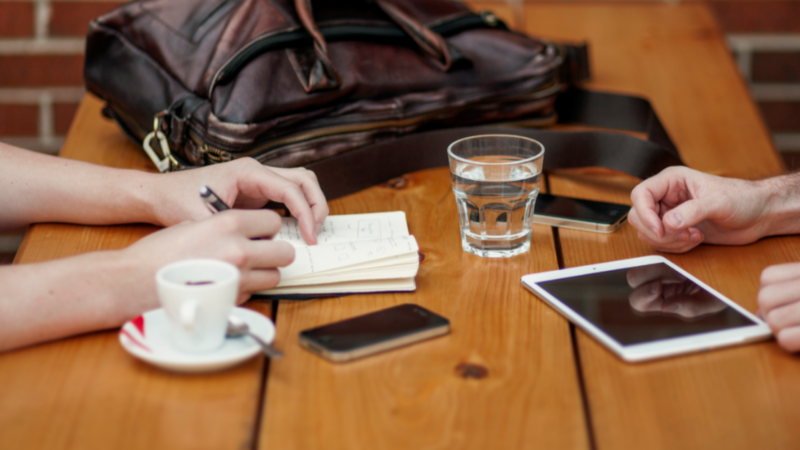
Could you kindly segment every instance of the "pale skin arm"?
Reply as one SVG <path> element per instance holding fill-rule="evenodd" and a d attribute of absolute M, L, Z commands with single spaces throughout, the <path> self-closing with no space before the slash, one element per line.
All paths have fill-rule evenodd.
<path fill-rule="evenodd" d="M 316 233 L 328 213 L 327 205 L 313 172 L 301 169 L 268 168 L 251 159 L 243 159 L 229 163 L 164 175 L 131 170 L 116 169 L 34 153 L 0 143 L 0 209 L 0 229 L 14 228 L 32 223 L 59 222 L 88 224 L 147 223 L 168 226 L 187 220 L 207 217 L 210 213 L 199 200 L 199 188 L 207 184 L 228 204 L 236 208 L 260 208 L 270 200 L 284 203 L 299 221 L 303 236 L 309 244 L 316 244 Z"/>
<path fill-rule="evenodd" d="M 757 181 L 750 181 L 713 176 L 684 167 L 670 167 L 653 177 L 639 184 L 631 194 L 633 207 L 629 215 L 629 222 L 638 230 L 640 239 L 661 251 L 676 253 L 683 253 L 702 243 L 729 245 L 745 245 L 767 236 L 800 233 L 800 175 L 794 174 Z"/>
<path fill-rule="evenodd" d="M 231 210 L 212 216 L 199 199 L 199 186 L 208 185 L 227 203 L 237 208 L 259 208 L 271 200 L 285 203 L 300 222 L 302 234 L 309 244 L 316 243 L 316 232 L 328 213 L 327 204 L 313 173 L 305 170 L 267 168 L 252 160 L 241 160 L 200 169 L 166 175 L 108 168 L 36 154 L 0 144 L 0 211 L 0 228 L 10 228 L 33 222 L 68 222 L 94 224 L 145 222 L 168 226 L 180 224 L 151 234 L 125 250 L 97 252 L 49 262 L 0 267 L 0 352 L 80 333 L 120 326 L 125 321 L 158 306 L 154 282 L 155 272 L 165 264 L 182 259 L 198 257 L 221 259 L 236 265 L 242 272 L 239 303 L 245 301 L 252 292 L 275 287 L 280 278 L 277 268 L 289 264 L 294 259 L 294 249 L 288 244 L 267 239 L 251 240 L 257 237 L 271 237 L 280 229 L 281 219 L 275 212 L 264 210 Z"/>
<path fill-rule="evenodd" d="M 264 210 L 253 211 L 231 210 L 197 222 L 188 222 L 151 234 L 124 250 L 97 252 L 41 263 L 6 266 L 0 269 L 0 285 L 4 286 L 0 299 L 0 351 L 91 331 L 116 327 L 145 311 L 158 307 L 154 277 L 157 270 L 169 262 L 190 258 L 212 258 L 227 261 L 237 266 L 242 273 L 238 303 L 246 301 L 252 292 L 273 287 L 281 280 L 276 268 L 290 264 L 294 257 L 294 249 L 289 243 L 265 239 L 253 241 L 249 238 L 274 235 L 280 229 L 281 219 L 275 212 Z"/>

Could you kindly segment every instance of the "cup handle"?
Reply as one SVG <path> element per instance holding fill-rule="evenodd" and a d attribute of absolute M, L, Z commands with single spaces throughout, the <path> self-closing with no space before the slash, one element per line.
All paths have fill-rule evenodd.
<path fill-rule="evenodd" d="M 193 331 L 197 313 L 198 303 L 194 300 L 190 299 L 182 303 L 179 311 L 180 321 L 183 328 L 189 331 Z"/>

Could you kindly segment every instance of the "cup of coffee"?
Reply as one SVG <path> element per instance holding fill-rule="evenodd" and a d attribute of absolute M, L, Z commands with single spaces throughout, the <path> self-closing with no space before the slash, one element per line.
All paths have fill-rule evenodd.
<path fill-rule="evenodd" d="M 221 347 L 225 338 L 228 317 L 231 313 L 238 295 L 240 276 L 238 268 L 226 262 L 210 259 L 190 259 L 169 264 L 158 271 L 156 275 L 157 292 L 161 303 L 170 321 L 173 345 L 179 350 L 194 353 L 209 352 Z"/>

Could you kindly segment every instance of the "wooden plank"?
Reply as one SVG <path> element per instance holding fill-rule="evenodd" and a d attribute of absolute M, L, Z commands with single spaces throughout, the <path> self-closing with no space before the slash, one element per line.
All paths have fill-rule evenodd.
<path fill-rule="evenodd" d="M 360 295 L 298 303 L 281 301 L 278 311 L 278 340 L 295 343 L 301 330 L 412 301 L 450 318 L 453 332 L 449 336 L 346 364 L 334 365 L 293 344 L 286 347 L 287 358 L 271 363 L 259 448 L 303 449 L 400 448 L 524 448 L 534 443 L 543 448 L 587 448 L 589 444 L 567 323 L 521 288 L 519 279 L 522 274 L 557 268 L 551 229 L 536 226 L 530 254 L 505 260 L 482 259 L 461 251 L 457 212 L 446 167 L 406 175 L 403 190 L 380 186 L 331 202 L 331 214 L 358 213 L 401 210 L 407 213 L 410 231 L 417 237 L 424 255 L 414 294 Z M 504 1 L 468 2 L 474 10 L 491 10 L 513 27 L 518 19 Z M 456 368 L 465 362 L 489 369 L 484 379 L 464 378 Z"/>
<path fill-rule="evenodd" d="M 755 178 L 780 173 L 784 170 L 783 164 L 770 142 L 770 136 L 755 107 L 708 9 L 701 3 L 550 3 L 526 2 L 525 7 L 525 31 L 565 41 L 589 41 L 593 74 L 590 88 L 642 95 L 650 99 L 688 166 L 721 175 Z"/>
<path fill-rule="evenodd" d="M 588 443 L 567 322 L 520 287 L 521 274 L 557 268 L 550 227 L 535 227 L 531 253 L 506 260 L 483 259 L 461 251 L 457 215 L 448 169 L 440 168 L 407 175 L 401 191 L 382 185 L 330 203 L 333 214 L 402 210 L 407 213 L 410 231 L 417 238 L 424 256 L 417 279 L 417 292 L 409 294 L 359 295 L 307 302 L 281 302 L 278 311 L 278 339 L 286 343 L 287 358 L 272 363 L 267 386 L 266 407 L 260 448 L 302 449 L 399 448 L 522 448 L 534 442 L 544 448 L 586 448 Z M 296 345 L 299 331 L 406 302 L 417 303 L 451 319 L 452 335 L 342 365 L 330 363 Z M 488 377 L 480 379 L 463 378 L 455 367 L 467 363 L 488 368 Z"/>
<path fill-rule="evenodd" d="M 0 448 L 97 449 L 117 448 L 237 449 L 253 447 L 256 434 L 257 416 L 265 362 L 260 356 L 231 370 L 202 376 L 190 376 L 167 373 L 132 358 L 120 347 L 116 329 L 39 345 L 0 355 Z M 90 251 L 124 248 L 157 228 L 143 225 L 92 227 L 58 224 L 40 224 L 31 227 L 17 256 L 16 263 L 27 263 L 65 257 Z M 63 150 L 63 156 L 118 167 L 131 167 L 150 170 L 150 164 L 142 152 L 123 135 L 114 124 L 100 117 L 101 103 L 93 97 L 85 96 Z M 268 316 L 271 312 L 270 303 L 252 303 L 248 306 Z"/>
<path fill-rule="evenodd" d="M 596 78 L 591 87 L 639 93 L 651 98 L 689 166 L 710 172 L 741 177 L 754 177 L 780 173 L 783 168 L 705 7 L 699 4 L 586 6 L 525 4 L 529 29 L 564 38 L 588 38 L 593 48 Z M 800 417 L 798 378 L 800 374 L 800 362 L 770 342 L 634 365 L 624 363 L 583 332 L 578 332 L 579 352 L 596 446 L 600 449 L 798 448 L 800 435 L 795 425 Z M 664 255 L 753 312 L 761 270 L 768 265 L 800 259 L 800 238 L 796 237 L 769 238 L 745 247 L 702 246 L 685 255 Z M 633 228 L 628 225 L 609 236 L 560 229 L 560 239 L 565 267 L 570 267 L 657 253 L 639 241 Z M 637 180 L 601 170 L 580 170 L 549 177 L 553 193 L 627 203 Z"/>

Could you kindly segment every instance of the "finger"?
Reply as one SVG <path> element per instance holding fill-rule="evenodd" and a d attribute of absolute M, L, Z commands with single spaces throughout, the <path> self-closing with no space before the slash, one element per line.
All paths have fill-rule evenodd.
<path fill-rule="evenodd" d="M 311 210 L 309 203 L 300 187 L 292 181 L 268 169 L 271 173 L 263 171 L 259 172 L 265 177 L 261 179 L 258 186 L 262 193 L 265 197 L 285 204 L 294 217 L 297 218 L 300 228 L 301 234 L 306 242 L 311 245 L 316 244 L 316 227 L 314 214 Z"/>
<path fill-rule="evenodd" d="M 715 197 L 704 197 L 685 201 L 665 214 L 663 219 L 663 223 L 667 230 L 683 230 L 694 226 L 707 219 L 719 216 L 725 214 L 725 209 L 730 209 L 730 205 L 724 203 L 715 199 Z"/>
<path fill-rule="evenodd" d="M 686 233 L 676 236 L 676 239 L 672 241 L 668 241 L 660 242 L 652 239 L 640 232 L 638 236 L 640 240 L 652 246 L 658 251 L 670 253 L 684 253 L 690 250 L 700 244 L 700 241 L 693 241 L 690 233 Z"/>
<path fill-rule="evenodd" d="M 236 233 L 248 238 L 269 237 L 274 236 L 280 230 L 282 223 L 280 216 L 276 212 L 269 210 L 226 210 L 207 219 L 212 226 L 217 227 L 228 232 Z"/>
<path fill-rule="evenodd" d="M 640 312 L 644 312 L 661 311 L 662 295 L 662 285 L 658 280 L 638 287 L 629 294 L 629 302 L 632 308 Z"/>
<path fill-rule="evenodd" d="M 627 273 L 627 281 L 631 287 L 636 287 L 648 282 L 655 280 L 658 280 L 668 282 L 682 282 L 687 279 L 669 267 L 670 266 L 659 264 L 655 264 L 653 265 L 643 266 L 629 269 Z"/>
<path fill-rule="evenodd" d="M 758 294 L 758 302 L 764 316 L 767 317 L 774 308 L 778 308 L 785 305 L 800 301 L 800 280 L 792 280 L 786 282 L 768 285 L 761 288 Z"/>
<path fill-rule="evenodd" d="M 762 272 L 761 279 L 761 285 L 763 286 L 793 280 L 800 279 L 800 263 L 790 263 L 786 264 L 781 264 L 768 267 Z"/>
<path fill-rule="evenodd" d="M 277 286 L 281 278 L 279 271 L 276 269 L 258 269 L 256 270 L 252 270 L 242 273 L 242 278 L 240 284 L 240 290 L 249 294 L 257 292 L 271 289 Z"/>
<path fill-rule="evenodd" d="M 237 297 L 236 303 L 237 305 L 241 305 L 248 301 L 251 297 L 251 293 L 243 290 L 242 290 L 240 286 L 240 291 Z"/>
<path fill-rule="evenodd" d="M 665 196 L 669 186 L 668 180 L 664 176 L 657 175 L 657 176 L 647 180 L 638 185 L 631 193 L 632 209 L 629 213 L 635 215 L 642 228 L 639 230 L 647 230 L 656 238 L 660 238 L 664 236 L 664 228 L 661 220 L 658 214 L 658 202 Z"/>
<path fill-rule="evenodd" d="M 628 217 L 628 222 L 638 231 L 643 234 L 647 235 L 652 239 L 659 239 L 659 237 L 652 229 L 647 227 L 642 221 L 637 212 L 633 207 L 629 212 Z"/>
<path fill-rule="evenodd" d="M 295 250 L 292 245 L 283 241 L 261 240 L 247 242 L 247 259 L 243 266 L 244 269 L 263 269 L 281 267 L 286 267 L 294 261 L 295 257 Z"/>
<path fill-rule="evenodd" d="M 293 169 L 273 169 L 282 176 L 294 182 L 300 186 L 310 206 L 315 219 L 315 223 L 320 226 L 328 215 L 329 211 L 326 199 L 314 172 L 303 168 Z"/>
<path fill-rule="evenodd" d="M 795 327 L 786 328 L 779 331 L 781 332 L 776 333 L 776 339 L 781 347 L 790 352 L 796 352 L 800 350 L 800 326 L 793 326 Z"/>
<path fill-rule="evenodd" d="M 795 326 L 800 326 L 800 301 L 789 303 L 773 309 L 766 314 L 766 321 L 772 330 L 776 332 L 785 328 Z"/>

